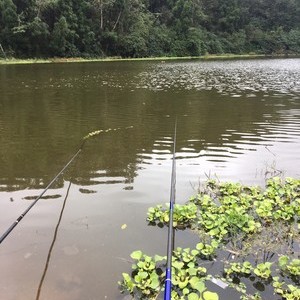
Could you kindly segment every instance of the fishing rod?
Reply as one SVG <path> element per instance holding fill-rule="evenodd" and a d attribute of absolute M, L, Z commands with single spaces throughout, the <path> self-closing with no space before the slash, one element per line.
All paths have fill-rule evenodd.
<path fill-rule="evenodd" d="M 51 181 L 42 192 L 26 210 L 18 217 L 15 221 L 6 231 L 1 237 L 0 240 L 0 245 L 4 240 L 12 231 L 24 217 L 31 209 L 41 198 L 52 185 L 57 179 L 67 168 L 72 162 L 79 154 L 82 150 L 83 144 L 61 170 Z"/>
<path fill-rule="evenodd" d="M 176 146 L 177 124 L 177 118 L 175 124 L 173 144 L 173 152 L 172 165 L 171 182 L 170 203 L 168 231 L 167 257 L 167 263 L 166 268 L 165 281 L 164 300 L 171 300 L 172 286 L 172 255 L 174 248 L 174 244 L 175 230 L 173 226 L 173 217 L 176 194 Z M 212 276 L 211 275 L 210 281 L 221 288 L 225 290 L 228 286 L 228 284 Z"/>
<path fill-rule="evenodd" d="M 167 263 L 166 270 L 165 283 L 164 300 L 170 300 L 171 298 L 172 282 L 172 255 L 174 248 L 174 236 L 173 217 L 176 189 L 176 141 L 177 123 L 177 119 L 175 122 L 173 145 L 172 171 L 171 176 L 171 185 L 170 198 L 169 221 L 168 233 L 167 256 Z"/>
<path fill-rule="evenodd" d="M 68 167 L 82 151 L 85 144 L 88 139 L 95 136 L 99 135 L 101 133 L 106 133 L 110 131 L 116 131 L 121 129 L 123 128 L 114 128 L 116 129 L 98 130 L 90 133 L 83 138 L 83 141 L 81 145 L 74 155 L 71 158 L 59 172 L 51 181 L 41 193 L 25 211 L 18 217 L 15 221 L 4 233 L 0 238 L 0 245 L 5 239 L 19 223 L 24 217 L 31 209 L 42 197 L 58 178 Z M 128 127 L 124 128 L 125 129 L 133 128 L 133 126 Z"/>

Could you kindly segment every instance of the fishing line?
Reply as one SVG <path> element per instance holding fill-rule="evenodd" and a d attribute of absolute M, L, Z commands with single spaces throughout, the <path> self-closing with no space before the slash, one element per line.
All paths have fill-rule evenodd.
<path fill-rule="evenodd" d="M 118 128 L 102 130 L 98 130 L 90 133 L 84 137 L 81 145 L 74 155 L 71 158 L 61 170 L 51 181 L 42 192 L 33 202 L 16 220 L 4 233 L 0 238 L 0 245 L 5 239 L 19 223 L 24 217 L 31 209 L 42 197 L 58 178 L 69 166 L 82 151 L 85 144 L 88 139 L 96 136 L 102 133 L 107 133 L 111 131 L 115 131 L 123 129 L 129 129 L 133 128 L 133 126 L 129 126 L 129 127 L 122 128 Z"/>
<path fill-rule="evenodd" d="M 39 300 L 40 298 L 41 292 L 44 282 L 48 269 L 54 246 L 55 243 L 57 239 L 58 231 L 62 218 L 65 209 L 66 203 L 72 183 L 70 178 L 70 180 L 61 210 L 57 224 L 55 228 L 54 234 L 53 237 L 52 242 L 49 249 L 45 265 L 40 281 L 37 291 L 36 297 L 35 300 Z M 100 130 L 89 133 L 88 135 L 84 137 L 84 141 L 89 138 L 97 135 L 101 133 L 102 132 L 108 132 L 114 130 L 119 130 L 117 129 L 110 129 L 106 130 Z"/>
<path fill-rule="evenodd" d="M 51 245 L 49 249 L 47 257 L 46 262 L 42 276 L 38 287 L 36 298 L 36 300 L 39 300 L 41 291 L 48 269 L 52 253 L 53 248 L 57 238 L 58 231 L 62 218 L 66 203 L 66 201 L 68 197 L 71 185 L 71 180 L 70 180 L 64 200 L 61 210 L 57 225 L 56 226 L 54 233 L 54 234 Z"/>

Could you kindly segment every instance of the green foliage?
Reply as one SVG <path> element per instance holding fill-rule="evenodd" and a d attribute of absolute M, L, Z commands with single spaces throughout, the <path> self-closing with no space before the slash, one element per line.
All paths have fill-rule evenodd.
<path fill-rule="evenodd" d="M 210 1 L 198 0 L 147 1 L 127 0 L 72 0 L 40 1 L 34 0 L 22 1 L 0 0 L 0 40 L 5 49 L 19 56 L 95 56 L 108 55 L 130 57 L 159 56 L 199 56 L 207 53 L 211 54 L 234 53 L 295 54 L 300 53 L 299 25 L 300 21 L 300 2 L 293 0 L 261 0 L 229 0 L 225 1 L 219 0 Z M 58 40 L 61 32 L 62 40 Z"/>
<path fill-rule="evenodd" d="M 160 284 L 159 273 L 157 266 L 157 263 L 163 260 L 163 257 L 156 256 L 153 258 L 144 254 L 140 251 L 135 251 L 131 254 L 131 258 L 137 261 L 132 267 L 133 270 L 132 277 L 126 273 L 123 273 L 123 281 L 119 283 L 125 291 L 126 290 L 131 294 L 133 293 L 138 294 L 141 298 L 146 297 L 150 299 L 159 291 Z"/>
<path fill-rule="evenodd" d="M 191 225 L 191 221 L 196 219 L 197 207 L 195 204 L 191 203 L 190 204 L 184 205 L 175 204 L 174 206 L 173 219 L 173 226 L 176 227 L 182 227 L 189 226 L 190 223 Z M 169 222 L 169 209 L 164 210 L 162 209 L 162 205 L 158 205 L 155 207 L 151 207 L 148 209 L 147 216 L 148 216 L 146 220 L 152 223 L 161 223 L 165 224 Z"/>
<path fill-rule="evenodd" d="M 224 268 L 224 272 L 226 273 L 226 276 L 230 276 L 232 274 L 246 274 L 248 275 L 252 273 L 253 267 L 251 263 L 247 261 L 246 261 L 242 263 L 236 262 L 228 264 L 230 265 L 226 268 Z"/>
<path fill-rule="evenodd" d="M 243 278 L 255 280 L 261 285 L 272 285 L 275 293 L 283 299 L 294 300 L 300 300 L 299 280 L 300 276 L 300 261 L 295 252 L 300 243 L 300 180 L 290 178 L 282 179 L 275 177 L 266 182 L 266 189 L 244 186 L 238 183 L 220 183 L 214 180 L 209 180 L 202 188 L 197 195 L 193 197 L 184 205 L 174 205 L 174 227 L 182 229 L 189 228 L 200 237 L 201 241 L 197 243 L 194 249 L 177 247 L 173 252 L 172 263 L 172 280 L 173 286 L 172 299 L 218 299 L 218 295 L 207 290 L 206 281 L 212 276 L 208 275 L 209 270 L 206 265 L 211 261 L 217 261 L 220 255 L 224 266 L 223 279 L 241 294 L 241 299 L 261 299 L 260 291 L 252 294 L 248 292 L 247 282 L 243 283 Z M 134 251 L 131 256 L 136 262 L 133 266 L 133 275 L 123 274 L 123 281 L 120 283 L 124 290 L 139 298 L 155 299 L 163 285 L 165 264 L 165 257 L 157 256 L 152 258 L 139 251 Z M 169 208 L 164 209 L 162 205 L 149 208 L 147 219 L 151 224 L 167 225 L 169 221 Z M 227 250 L 229 254 L 225 260 Z"/>
<path fill-rule="evenodd" d="M 255 275 L 264 279 L 268 279 L 271 275 L 271 269 L 272 263 L 270 262 L 264 262 L 266 263 L 262 263 L 258 264 L 254 270 Z"/>
<path fill-rule="evenodd" d="M 203 257 L 210 258 L 215 255 L 216 251 L 217 248 L 218 250 L 219 245 L 218 241 L 214 240 L 212 240 L 210 244 L 201 243 L 201 242 L 196 245 L 196 249 L 200 251 L 199 252 Z"/>
<path fill-rule="evenodd" d="M 12 49 L 16 47 L 16 38 L 14 34 L 14 28 L 17 26 L 18 22 L 17 8 L 13 2 L 12 0 L 0 0 L 0 43 L 2 44 L 4 48 L 8 49 Z"/>
<path fill-rule="evenodd" d="M 17 8 L 13 2 L 12 0 L 1 0 L 0 3 L 0 25 L 2 30 L 12 30 L 17 24 Z"/>
<path fill-rule="evenodd" d="M 52 33 L 51 42 L 50 47 L 51 45 L 52 51 L 52 52 L 59 56 L 66 56 L 64 57 L 72 56 L 76 56 L 77 50 L 75 46 L 74 47 L 75 32 L 69 28 L 66 18 L 63 16 L 54 24 L 54 28 Z"/>
<path fill-rule="evenodd" d="M 28 25 L 28 30 L 27 28 L 29 39 L 29 46 L 30 44 L 29 51 L 36 57 L 42 56 L 40 55 L 47 52 L 46 48 L 47 48 L 49 34 L 48 25 L 44 22 L 37 16 Z"/>
<path fill-rule="evenodd" d="M 295 216 L 299 216 L 300 201 L 299 198 L 300 193 L 299 188 L 299 180 L 294 180 L 290 178 L 285 179 L 287 180 L 283 184 L 279 178 L 275 178 L 268 181 L 267 184 L 267 188 L 263 195 L 263 197 L 254 202 L 258 216 L 262 218 L 267 222 L 275 219 L 276 220 L 290 221 L 294 220 Z"/>
<path fill-rule="evenodd" d="M 300 298 L 300 289 L 292 284 L 286 284 L 286 283 L 279 280 L 279 277 L 275 277 L 274 276 L 272 285 L 273 285 L 275 293 L 283 297 L 282 298 L 282 299 L 293 300 L 299 300 Z"/>
<path fill-rule="evenodd" d="M 300 276 L 300 259 L 290 259 L 288 256 L 284 255 L 279 258 L 279 266 L 282 271 L 290 275 L 295 276 Z"/>
<path fill-rule="evenodd" d="M 176 204 L 174 208 L 174 219 L 173 226 L 181 228 L 189 227 L 211 238 L 225 243 L 230 240 L 235 247 L 238 247 L 240 241 L 245 241 L 253 236 L 259 236 L 263 229 L 267 229 L 266 225 L 276 222 L 284 226 L 290 227 L 292 231 L 299 232 L 300 200 L 300 181 L 295 179 L 287 178 L 283 181 L 276 177 L 267 181 L 266 190 L 262 191 L 256 187 L 245 187 L 239 184 L 229 183 L 218 183 L 211 181 L 207 183 L 208 194 L 202 193 L 190 199 L 189 203 L 182 205 Z M 167 224 L 169 220 L 169 209 L 163 209 L 161 205 L 149 208 L 147 221 L 154 223 L 158 223 Z"/>
<path fill-rule="evenodd" d="M 173 287 L 172 292 L 172 299 L 206 299 L 217 300 L 219 299 L 217 294 L 207 290 L 205 282 L 208 278 L 206 275 L 206 268 L 199 266 L 199 251 L 195 249 L 191 250 L 188 248 L 186 249 L 178 248 L 174 251 L 174 255 L 172 258 L 172 283 Z M 130 257 L 136 261 L 132 266 L 133 271 L 131 276 L 126 273 L 122 273 L 123 279 L 119 284 L 124 292 L 125 290 L 139 299 L 156 299 L 158 294 L 163 287 L 164 274 L 161 269 L 162 265 L 166 258 L 157 255 L 153 258 L 144 254 L 139 250 L 133 252 Z"/>
<path fill-rule="evenodd" d="M 154 18 L 146 8 L 144 1 L 136 1 L 132 0 L 127 2 L 127 6 L 124 10 L 122 18 L 124 21 L 124 26 L 122 29 L 122 36 L 120 36 L 120 45 L 121 55 L 127 57 L 144 57 L 148 55 L 148 41 L 150 37 L 150 30 L 153 26 Z"/>

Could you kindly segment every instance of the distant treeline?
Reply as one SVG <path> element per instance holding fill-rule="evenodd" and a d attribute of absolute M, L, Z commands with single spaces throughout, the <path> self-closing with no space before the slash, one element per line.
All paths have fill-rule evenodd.
<path fill-rule="evenodd" d="M 163 56 L 197 56 L 205 54 L 220 54 L 224 53 L 243 54 L 247 53 L 266 54 L 300 54 L 300 0 L 0 0 L 0 43 L 8 56 L 21 57 L 88 57 L 111 56 L 134 57 Z"/>

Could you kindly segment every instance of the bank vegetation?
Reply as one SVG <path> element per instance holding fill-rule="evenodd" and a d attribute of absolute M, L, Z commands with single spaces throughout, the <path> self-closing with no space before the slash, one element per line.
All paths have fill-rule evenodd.
<path fill-rule="evenodd" d="M 117 57 L 127 58 L 175 56 L 173 57 L 198 56 L 210 54 L 252 54 L 283 55 L 300 53 L 300 1 L 294 0 L 148 0 L 0 0 L 0 57 L 4 58 L 14 57 L 21 58 L 78 57 L 86 58 L 97 57 Z"/>

